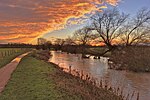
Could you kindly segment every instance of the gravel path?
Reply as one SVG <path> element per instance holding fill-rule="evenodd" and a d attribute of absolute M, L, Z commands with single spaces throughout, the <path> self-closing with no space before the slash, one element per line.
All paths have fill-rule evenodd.
<path fill-rule="evenodd" d="M 28 54 L 29 53 L 24 53 L 26 54 L 23 54 L 17 57 L 8 64 L 1 68 L 0 71 L 0 93 L 3 91 L 11 76 L 11 75 L 16 68 L 22 58 Z"/>

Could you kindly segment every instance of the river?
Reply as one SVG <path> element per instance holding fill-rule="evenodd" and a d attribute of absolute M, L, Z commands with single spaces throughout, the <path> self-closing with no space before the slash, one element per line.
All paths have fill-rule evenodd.
<path fill-rule="evenodd" d="M 50 62 L 52 62 L 59 65 L 61 67 L 65 68 L 69 68 L 69 66 L 72 66 L 72 69 L 76 69 L 80 71 L 82 71 L 82 70 L 86 73 L 91 74 L 89 75 L 99 80 L 103 79 L 108 81 L 111 86 L 120 87 L 124 89 L 124 91 L 130 93 L 134 91 L 137 92 L 139 92 L 140 96 L 140 100 L 150 100 L 150 73 L 137 73 L 126 71 L 120 71 L 116 70 L 108 69 L 108 62 L 105 58 L 97 59 L 91 59 L 93 58 L 87 59 L 82 59 L 80 54 L 68 54 L 64 52 L 56 51 L 51 51 L 52 55 L 54 55 L 50 58 Z"/>

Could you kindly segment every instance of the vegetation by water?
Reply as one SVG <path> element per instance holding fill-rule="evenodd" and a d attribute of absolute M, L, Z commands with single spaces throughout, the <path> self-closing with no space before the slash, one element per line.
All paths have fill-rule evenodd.
<path fill-rule="evenodd" d="M 137 72 L 150 72 L 150 55 L 149 50 L 150 52 L 150 47 L 148 46 L 144 46 L 141 45 L 137 46 L 117 46 L 112 50 L 108 52 L 103 55 L 103 51 L 104 52 L 108 50 L 107 47 L 103 46 L 105 47 L 89 47 L 87 46 L 84 51 L 85 53 L 83 54 L 87 54 L 89 55 L 96 56 L 93 58 L 99 58 L 100 60 L 100 56 L 106 56 L 110 58 L 110 62 L 109 64 L 111 69 L 123 70 L 127 70 Z M 62 51 L 70 53 L 82 53 L 81 48 L 80 50 L 80 46 L 63 46 L 62 49 Z"/>
<path fill-rule="evenodd" d="M 73 46 L 69 45 L 71 46 L 68 45 L 66 46 L 62 46 L 61 49 L 58 50 L 62 50 L 64 52 L 73 53 L 78 54 L 82 54 L 84 52 L 85 56 L 87 53 L 87 55 L 100 56 L 110 56 L 111 54 L 111 52 L 108 52 L 104 53 L 104 52 L 109 50 L 107 49 L 109 48 L 105 47 L 101 46 L 103 47 L 97 46 L 98 47 L 94 46 L 86 46 L 84 49 L 84 51 L 82 50 L 82 46 Z"/>
<path fill-rule="evenodd" d="M 33 55 L 29 55 L 31 56 L 27 56 L 21 60 L 21 61 L 15 72 L 13 74 L 8 84 L 5 89 L 0 96 L 0 100 L 48 100 L 122 100 L 120 97 L 115 95 L 111 92 L 107 90 L 98 88 L 94 86 L 89 84 L 84 84 L 86 83 L 82 80 L 64 72 L 58 68 L 54 64 L 48 63 L 42 60 L 42 61 L 33 57 Z"/>
<path fill-rule="evenodd" d="M 140 51 L 141 45 L 149 46 L 150 42 L 150 36 L 149 31 L 150 33 L 149 26 L 148 28 L 150 21 L 150 10 L 145 8 L 140 9 L 135 15 L 135 16 L 131 18 L 128 14 L 122 13 L 118 10 L 115 8 L 111 9 L 103 10 L 103 12 L 97 13 L 91 17 L 91 21 L 90 25 L 84 27 L 75 31 L 74 31 L 73 35 L 65 39 L 57 39 L 55 42 L 53 47 L 57 50 L 61 50 L 70 53 L 81 53 L 83 58 L 90 58 L 85 55 L 87 54 L 94 55 L 96 59 L 97 58 L 100 59 L 100 56 L 109 56 L 115 64 L 110 68 L 117 69 L 124 69 L 139 72 L 150 72 L 149 65 L 149 57 L 148 57 L 149 53 L 144 47 L 144 51 Z M 116 48 L 119 46 L 122 46 L 126 48 L 124 49 L 120 49 L 119 52 Z M 134 49 L 133 49 L 135 45 L 140 46 Z M 101 47 L 97 48 L 98 44 L 100 46 L 105 46 L 101 48 Z M 131 48 L 127 48 L 133 46 L 131 50 L 128 50 Z M 124 54 L 120 52 L 122 52 L 127 52 Z M 145 54 L 142 52 L 146 52 L 146 53 Z M 144 55 L 147 53 L 148 55 Z M 96 47 L 91 47 L 94 46 Z"/>
<path fill-rule="evenodd" d="M 18 48 L 0 48 L 0 68 L 7 64 L 16 57 L 19 56 L 19 55 L 24 53 L 30 50 L 31 49 L 22 48 L 24 49 Z"/>
<path fill-rule="evenodd" d="M 133 71 L 136 72 L 150 72 L 150 47 L 146 46 L 130 46 L 128 47 L 118 49 L 120 50 L 115 50 L 110 57 L 110 60 L 113 61 L 112 68 L 123 70 L 122 69 Z"/>

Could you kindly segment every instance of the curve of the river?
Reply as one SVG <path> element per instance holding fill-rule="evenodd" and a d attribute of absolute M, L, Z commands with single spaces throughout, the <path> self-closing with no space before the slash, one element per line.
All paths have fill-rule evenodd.
<path fill-rule="evenodd" d="M 104 79 L 108 81 L 111 85 L 112 86 L 116 86 L 122 87 L 127 91 L 130 93 L 130 92 L 134 91 L 138 91 L 140 94 L 140 100 L 150 100 L 150 73 L 137 73 L 124 71 L 120 71 L 112 70 L 108 69 L 108 64 L 107 60 L 102 58 L 103 59 L 83 59 L 82 60 L 81 55 L 77 54 L 68 54 L 63 52 L 57 51 L 51 51 L 52 55 L 54 55 L 50 58 L 50 62 L 52 62 L 59 65 L 60 67 L 67 68 L 70 66 L 72 66 L 72 69 L 76 69 L 81 71 L 82 70 L 87 73 L 88 73 L 93 77 L 97 78 L 99 80 Z"/>

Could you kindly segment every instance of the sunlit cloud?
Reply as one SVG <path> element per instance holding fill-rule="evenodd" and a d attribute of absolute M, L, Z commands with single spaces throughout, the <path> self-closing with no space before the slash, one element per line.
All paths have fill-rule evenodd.
<path fill-rule="evenodd" d="M 0 0 L 0 40 L 2 41 L 15 42 L 21 42 L 28 43 L 32 41 L 34 39 L 48 32 L 64 28 L 66 25 L 79 24 L 84 23 L 88 17 L 84 15 L 86 14 L 90 14 L 95 13 L 93 12 L 102 8 L 106 8 L 108 7 L 102 4 L 106 4 L 116 5 L 118 2 L 118 0 Z"/>

